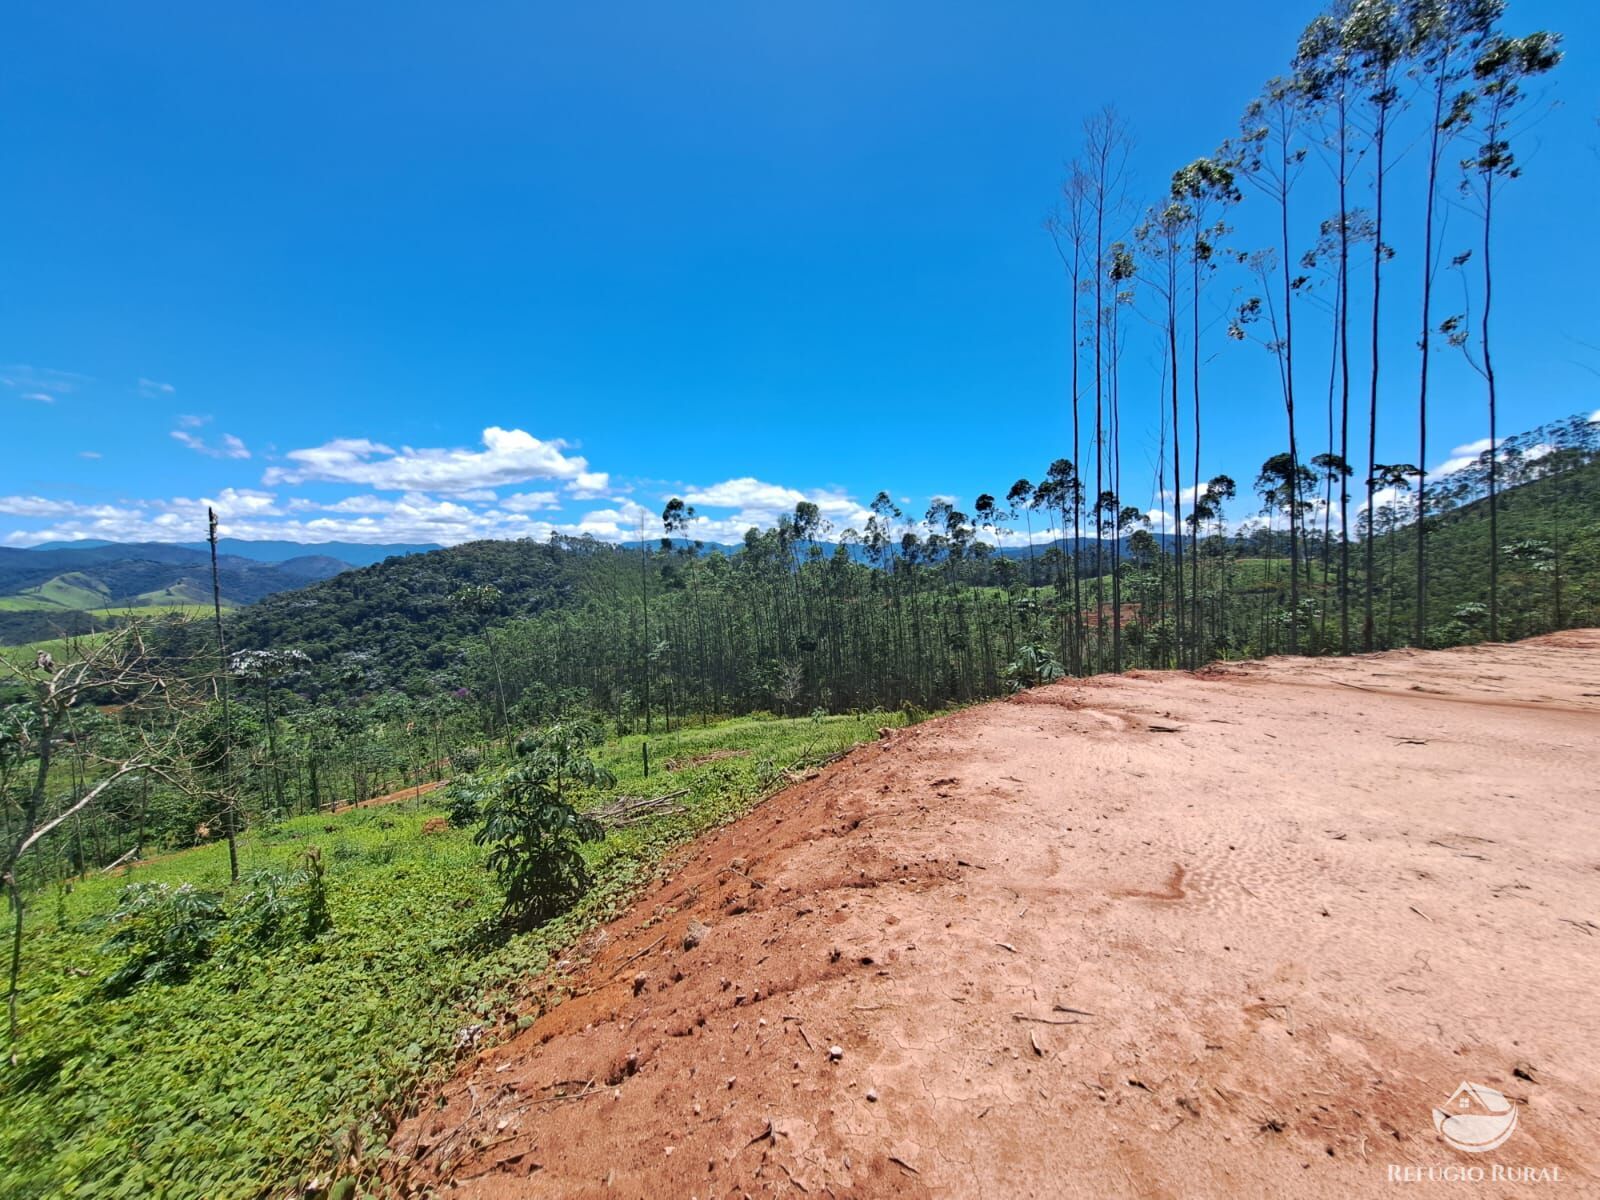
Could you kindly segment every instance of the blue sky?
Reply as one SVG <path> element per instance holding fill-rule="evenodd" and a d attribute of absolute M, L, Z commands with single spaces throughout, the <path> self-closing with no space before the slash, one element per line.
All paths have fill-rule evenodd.
<path fill-rule="evenodd" d="M 1315 4 L 1244 0 L 1227 6 L 919 3 L 29 5 L 9 18 L 0 93 L 8 184 L 0 193 L 0 425 L 9 449 L 0 486 L 0 545 L 67 536 L 190 540 L 204 535 L 203 501 L 216 501 L 236 536 L 389 541 L 579 532 L 624 539 L 672 493 L 696 502 L 715 541 L 811 496 L 841 529 L 881 487 L 919 511 L 934 494 L 969 503 L 1069 452 L 1066 287 L 1041 225 L 1089 111 L 1112 101 L 1134 130 L 1134 194 L 1153 197 L 1177 167 L 1228 136 L 1260 82 L 1282 68 Z M 1562 30 L 1569 57 L 1534 106 L 1543 114 L 1522 144 L 1527 174 L 1507 189 L 1498 239 L 1503 432 L 1600 406 L 1600 242 L 1589 220 L 1600 175 L 1600 7 L 1585 0 L 1511 0 L 1508 28 Z M 1208 347 L 1206 466 L 1245 480 L 1286 442 L 1271 356 L 1215 335 Z M 1418 241 L 1413 130 L 1396 174 L 1380 460 L 1413 459 Z M 1160 362 L 1146 293 L 1130 316 L 1124 375 L 1126 499 L 1152 509 Z M 1437 358 L 1432 467 L 1485 434 L 1481 386 L 1453 354 Z M 1325 338 L 1309 309 L 1303 435 L 1324 426 Z M 1266 236 L 1264 204 L 1253 197 L 1236 213 L 1236 245 Z M 1327 215 L 1309 182 L 1302 219 Z"/>

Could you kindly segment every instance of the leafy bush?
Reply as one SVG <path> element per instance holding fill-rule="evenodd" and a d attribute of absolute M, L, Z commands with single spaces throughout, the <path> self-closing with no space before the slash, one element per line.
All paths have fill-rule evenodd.
<path fill-rule="evenodd" d="M 483 761 L 483 753 L 475 746 L 461 746 L 452 750 L 449 756 L 449 762 L 453 771 L 459 774 L 471 774 L 479 769 Z"/>
<path fill-rule="evenodd" d="M 486 797 L 493 788 L 488 782 L 478 778 L 454 779 L 445 789 L 444 801 L 450 825 L 463 829 L 479 820 Z"/>
<path fill-rule="evenodd" d="M 196 966 L 209 957 L 224 919 L 220 893 L 199 890 L 186 883 L 174 888 L 167 884 L 134 883 L 123 888 L 109 922 L 113 930 L 106 948 L 126 952 L 127 960 L 106 981 L 106 989 L 114 994 L 126 991 L 143 982 L 182 983 Z"/>
<path fill-rule="evenodd" d="M 588 722 L 559 723 L 521 740 L 517 746 L 519 760 L 484 805 L 482 826 L 475 837 L 476 844 L 492 846 L 487 862 L 506 890 L 501 912 L 502 923 L 521 928 L 539 924 L 562 912 L 588 888 L 591 876 L 578 846 L 602 840 L 605 834 L 597 820 L 578 814 L 569 799 L 574 791 L 611 785 L 615 778 L 582 751 L 603 741 L 602 731 Z"/>
<path fill-rule="evenodd" d="M 304 865 L 294 870 L 258 870 L 241 881 L 248 889 L 233 905 L 226 922 L 229 934 L 239 941 L 255 945 L 270 945 L 294 936 L 310 941 L 333 926 L 328 907 L 324 866 L 319 848 L 309 847 L 304 856 Z"/>
<path fill-rule="evenodd" d="M 299 883 L 298 872 L 261 868 L 243 877 L 241 883 L 247 890 L 234 904 L 228 923 L 231 929 L 242 935 L 245 940 L 265 944 L 274 942 L 285 927 L 291 924 L 297 906 L 295 892 Z"/>
<path fill-rule="evenodd" d="M 242 878 L 242 892 L 225 909 L 223 893 L 197 890 L 191 885 L 136 883 L 125 886 L 107 923 L 112 930 L 106 949 L 126 953 L 125 962 L 106 980 L 106 991 L 120 995 L 145 982 L 179 983 L 223 945 L 270 946 L 296 937 L 311 940 L 333 927 L 320 852 L 314 846 L 305 853 L 303 867 L 292 870 L 260 869 Z"/>
<path fill-rule="evenodd" d="M 1005 668 L 1005 676 L 1012 691 L 1019 691 L 1058 679 L 1064 674 L 1061 664 L 1050 650 L 1032 642 L 1018 647 L 1016 658 Z"/>

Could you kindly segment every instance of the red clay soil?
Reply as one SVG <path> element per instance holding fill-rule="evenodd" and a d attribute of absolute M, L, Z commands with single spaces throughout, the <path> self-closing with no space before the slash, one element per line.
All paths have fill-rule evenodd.
<path fill-rule="evenodd" d="M 396 791 L 364 800 L 340 806 L 332 810 L 334 813 L 344 812 L 354 808 L 363 808 L 379 806 L 410 800 L 414 800 L 443 787 L 449 780 L 437 780 L 400 789 Z"/>
<path fill-rule="evenodd" d="M 1394 1195 L 1393 1172 L 1483 1171 L 1487 1195 L 1600 1195 L 1600 631 L 1583 630 L 1518 644 L 1328 660 L 1297 659 L 1061 683 L 904 730 L 858 751 L 692 847 L 668 877 L 575 952 L 563 983 L 576 993 L 508 1043 L 476 1055 L 392 1140 L 403 1190 L 449 1197 L 834 1195 L 1216 1197 Z M 1432 1114 L 1466 1080 L 1514 1100 L 1519 1124 L 1499 1150 L 1466 1155 L 1436 1134 Z M 1496 1181 L 1529 1168 L 1545 1183 Z"/>

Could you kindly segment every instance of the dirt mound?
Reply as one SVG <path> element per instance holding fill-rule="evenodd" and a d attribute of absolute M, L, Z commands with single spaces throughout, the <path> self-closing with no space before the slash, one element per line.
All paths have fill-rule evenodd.
<path fill-rule="evenodd" d="M 1060 684 L 927 723 L 860 750 L 692 848 L 671 875 L 573 957 L 568 998 L 508 1044 L 483 1052 L 395 1135 L 396 1178 L 412 1190 L 461 1197 L 825 1194 L 863 1196 L 1390 1196 L 1397 1171 L 1535 1171 L 1592 1195 L 1600 1165 L 1600 1015 L 1591 990 L 1600 973 L 1600 633 L 1581 631 L 1511 646 L 1228 665 L 1197 676 L 1159 672 Z M 1497 1151 L 1464 1155 L 1436 1134 L 1432 1114 L 1466 1080 L 1499 1091 L 1517 1104 L 1518 1129 Z M 1492 1194 L 1555 1194 L 1547 1186 L 1499 1182 Z"/>

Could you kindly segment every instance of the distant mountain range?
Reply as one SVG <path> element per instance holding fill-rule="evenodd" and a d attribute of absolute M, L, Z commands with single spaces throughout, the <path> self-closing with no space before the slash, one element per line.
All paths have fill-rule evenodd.
<path fill-rule="evenodd" d="M 343 542 L 301 543 L 282 541 L 254 541 L 232 538 L 220 538 L 218 544 L 219 553 L 276 565 L 299 558 L 317 557 L 335 560 L 350 567 L 368 566 L 397 555 L 425 552 L 442 548 L 437 544 L 370 544 Z M 155 558 L 161 553 L 172 550 L 189 550 L 209 554 L 209 544 L 203 541 L 171 543 L 117 543 L 93 539 L 41 543 L 28 549 L 30 553 L 53 551 L 106 551 L 121 552 L 115 556 Z"/>
<path fill-rule="evenodd" d="M 87 633 L 108 626 L 130 613 L 211 605 L 210 552 L 207 543 L 121 543 L 89 540 L 52 543 L 25 549 L 0 548 L 0 646 Z M 303 544 L 220 539 L 217 571 L 225 605 L 243 605 L 397 555 L 438 549 L 431 545 Z"/>

